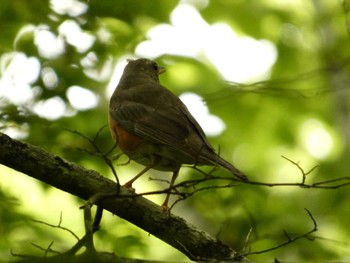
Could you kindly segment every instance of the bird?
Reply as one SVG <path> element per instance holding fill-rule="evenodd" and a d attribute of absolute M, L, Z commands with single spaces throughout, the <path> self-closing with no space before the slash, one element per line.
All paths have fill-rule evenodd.
<path fill-rule="evenodd" d="M 217 154 L 205 135 L 204 131 L 185 105 L 177 96 L 160 83 L 159 77 L 166 69 L 154 61 L 146 58 L 141 58 L 128 61 L 119 82 L 110 99 L 109 108 L 109 126 L 112 137 L 117 146 L 132 160 L 146 167 L 124 185 L 131 190 L 133 182 L 150 169 L 154 169 L 162 171 L 169 171 L 173 173 L 166 198 L 162 205 L 164 209 L 168 208 L 170 193 L 182 165 L 187 164 L 198 165 L 221 166 L 242 181 L 247 181 L 247 176 L 230 163 Z"/>

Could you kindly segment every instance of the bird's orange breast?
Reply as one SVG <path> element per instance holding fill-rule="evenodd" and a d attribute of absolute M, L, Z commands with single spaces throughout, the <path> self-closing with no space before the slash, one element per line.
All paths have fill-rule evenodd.
<path fill-rule="evenodd" d="M 109 116 L 109 126 L 111 134 L 113 138 L 113 139 L 121 149 L 124 152 L 128 154 L 134 150 L 139 146 L 141 142 L 141 138 L 127 131 L 119 125 L 113 120 L 111 116 Z"/>

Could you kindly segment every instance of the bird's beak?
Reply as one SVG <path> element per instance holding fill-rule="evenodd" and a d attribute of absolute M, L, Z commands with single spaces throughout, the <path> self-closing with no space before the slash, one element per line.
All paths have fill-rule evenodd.
<path fill-rule="evenodd" d="M 159 66 L 158 71 L 158 75 L 159 75 L 165 72 L 166 70 L 163 66 Z"/>

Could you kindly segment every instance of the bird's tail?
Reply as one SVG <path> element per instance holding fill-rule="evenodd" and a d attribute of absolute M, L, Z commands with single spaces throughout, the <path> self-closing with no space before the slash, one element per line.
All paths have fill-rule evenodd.
<path fill-rule="evenodd" d="M 218 165 L 219 165 L 231 172 L 233 175 L 237 177 L 243 181 L 248 181 L 248 179 L 246 175 L 230 163 L 218 155 L 216 156 L 216 161 Z"/>

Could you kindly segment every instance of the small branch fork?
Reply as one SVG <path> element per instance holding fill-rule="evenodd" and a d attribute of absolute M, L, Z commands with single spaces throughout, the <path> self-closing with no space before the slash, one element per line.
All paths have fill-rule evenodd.
<path fill-rule="evenodd" d="M 77 243 L 70 249 L 64 253 L 59 252 L 52 249 L 54 242 L 52 241 L 47 248 L 43 248 L 37 245 L 32 243 L 32 245 L 39 249 L 44 251 L 44 257 L 47 258 L 49 253 L 54 253 L 57 255 L 50 258 L 50 262 L 63 262 L 76 255 L 79 250 L 85 246 L 86 250 L 83 256 L 84 259 L 88 259 L 90 263 L 91 262 L 100 262 L 100 256 L 94 246 L 93 239 L 93 234 L 100 229 L 100 223 L 102 218 L 103 210 L 102 201 L 107 198 L 112 198 L 116 196 L 117 192 L 112 193 L 98 193 L 89 198 L 87 202 L 80 208 L 84 210 L 84 215 L 85 235 L 80 239 L 74 232 L 69 229 L 65 227 L 61 226 L 62 220 L 62 212 L 60 215 L 60 219 L 57 225 L 50 224 L 42 221 L 36 220 L 32 220 L 33 222 L 43 224 L 50 227 L 55 228 L 61 229 L 68 232 L 72 235 L 77 239 Z M 39 260 L 43 258 L 39 257 L 35 257 L 27 255 L 16 254 L 11 251 L 11 254 L 14 256 L 24 258 L 31 262 L 35 262 L 29 260 Z M 98 206 L 93 220 L 92 217 L 91 209 L 93 205 Z M 116 258 L 116 256 L 111 253 L 110 258 Z M 55 261 L 56 258 L 59 261 Z"/>
<path fill-rule="evenodd" d="M 61 211 L 59 221 L 57 225 L 50 224 L 39 220 L 31 219 L 33 222 L 46 225 L 50 227 L 55 228 L 61 229 L 68 232 L 78 240 L 79 240 L 79 238 L 74 232 L 67 228 L 62 226 L 62 224 L 61 226 L 63 220 L 62 217 L 62 213 Z"/>
<path fill-rule="evenodd" d="M 317 223 L 313 216 L 309 210 L 305 208 L 305 210 L 307 213 L 313 224 L 313 228 L 311 229 L 307 232 L 303 234 L 297 235 L 293 237 L 291 237 L 284 229 L 283 233 L 287 240 L 284 242 L 273 247 L 266 249 L 258 251 L 250 251 L 240 255 L 243 257 L 245 257 L 249 255 L 266 253 L 283 247 L 295 242 L 300 239 L 305 238 L 309 240 L 313 241 L 315 238 L 310 235 L 318 230 L 318 228 Z M 246 240 L 247 244 L 249 240 L 249 233 Z M 247 248 L 247 245 L 243 246 Z"/>
<path fill-rule="evenodd" d="M 307 172 L 305 172 L 301 166 L 300 166 L 298 162 L 295 162 L 288 158 L 284 156 L 280 156 L 283 158 L 295 165 L 300 171 L 302 174 L 302 184 L 305 184 L 306 178 L 307 175 L 311 174 L 314 170 L 318 168 L 319 166 L 317 165 L 312 168 Z"/>
<path fill-rule="evenodd" d="M 296 166 L 301 173 L 302 177 L 301 182 L 281 183 L 269 183 L 249 180 L 245 182 L 243 182 L 238 179 L 231 177 L 215 176 L 211 174 L 214 170 L 207 174 L 202 171 L 196 167 L 192 167 L 204 175 L 204 177 L 199 179 L 187 180 L 174 185 L 169 191 L 172 191 L 172 194 L 179 196 L 178 200 L 174 202 L 176 203 L 194 195 L 195 193 L 206 190 L 224 188 L 229 188 L 237 186 L 242 184 L 242 183 L 259 186 L 277 187 L 280 186 L 291 186 L 304 188 L 323 189 L 336 189 L 350 185 L 350 176 L 343 177 L 311 183 L 306 183 L 307 176 L 314 172 L 319 166 L 318 165 L 311 168 L 310 170 L 306 171 L 300 166 L 298 162 L 295 162 L 288 158 L 284 156 L 281 157 Z M 206 186 L 200 187 L 200 183 L 201 184 L 210 181 L 228 181 L 228 183 L 220 185 L 216 185 Z M 194 189 L 190 192 L 182 192 L 177 189 L 181 189 L 179 188 L 190 189 L 188 188 Z M 143 195 L 154 194 L 150 192 L 148 193 L 143 193 Z"/>
<path fill-rule="evenodd" d="M 75 246 L 66 253 L 70 255 L 74 255 L 82 246 L 86 246 L 87 253 L 92 255 L 96 254 L 96 252 L 93 241 L 93 234 L 99 230 L 99 226 L 102 218 L 103 210 L 102 201 L 107 198 L 115 197 L 119 193 L 116 192 L 112 193 L 98 193 L 89 198 L 89 200 L 80 208 L 84 210 L 84 215 L 85 235 L 82 239 L 77 242 Z M 94 219 L 93 221 L 92 216 L 91 209 L 94 204 L 97 208 Z"/>
<path fill-rule="evenodd" d="M 94 151 L 90 151 L 85 149 L 80 149 L 83 151 L 87 152 L 88 154 L 97 155 L 101 157 L 110 168 L 116 180 L 116 182 L 120 187 L 119 179 L 112 163 L 112 160 L 108 157 L 111 153 L 116 147 L 116 145 L 113 146 L 107 153 L 103 153 L 99 147 L 98 148 L 97 140 L 100 134 L 107 126 L 108 125 L 105 125 L 99 129 L 94 138 L 90 138 L 83 134 L 75 130 L 71 130 L 67 129 L 70 133 L 76 134 L 84 139 L 92 145 L 94 149 Z"/>

